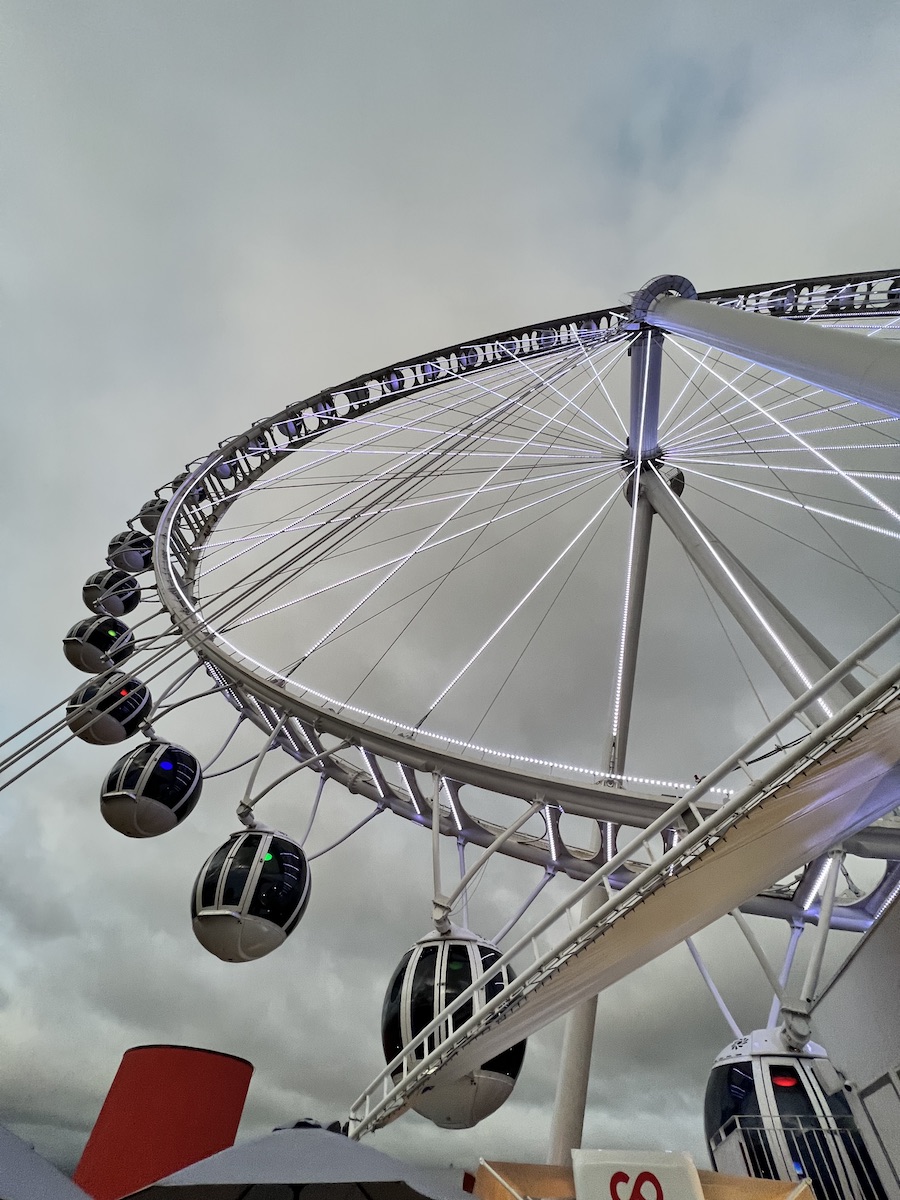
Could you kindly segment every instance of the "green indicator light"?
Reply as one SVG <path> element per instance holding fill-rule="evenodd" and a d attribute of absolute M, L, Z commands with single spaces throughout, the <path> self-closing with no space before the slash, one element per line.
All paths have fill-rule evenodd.
<path fill-rule="evenodd" d="M 117 635 L 117 631 L 115 630 L 107 630 L 108 636 L 115 638 Z"/>
<path fill-rule="evenodd" d="M 268 862 L 272 860 L 273 856 L 271 853 L 267 853 L 264 857 L 264 862 Z"/>

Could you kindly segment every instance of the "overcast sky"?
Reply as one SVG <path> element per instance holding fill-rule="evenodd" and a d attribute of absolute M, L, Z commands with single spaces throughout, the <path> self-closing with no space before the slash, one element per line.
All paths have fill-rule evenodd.
<path fill-rule="evenodd" d="M 898 7 L 892 3 L 792 3 L 537 3 L 532 0 L 285 3 L 0 0 L 3 194 L 3 549 L 4 553 L 2 727 L 13 729 L 81 682 L 61 656 L 60 637 L 81 614 L 80 584 L 102 564 L 108 540 L 161 484 L 228 434 L 308 393 L 410 353 L 524 322 L 616 303 L 652 276 L 675 270 L 705 288 L 896 265 Z M 310 914 L 283 953 L 248 967 L 216 962 L 194 942 L 186 915 L 188 885 L 202 860 L 232 828 L 234 796 L 221 787 L 170 842 L 130 843 L 105 827 L 95 809 L 98 784 L 118 752 L 77 744 L 0 797 L 3 869 L 0 873 L 0 1119 L 65 1166 L 74 1165 L 120 1058 L 129 1046 L 154 1041 L 196 1044 L 245 1055 L 256 1065 L 242 1136 L 306 1114 L 339 1117 L 381 1064 L 377 1018 L 389 971 L 428 921 L 426 856 L 408 861 L 401 823 L 382 817 L 318 872 Z M 586 1144 L 688 1148 L 704 1163 L 699 1108 L 708 1067 L 729 1036 L 682 947 L 602 996 Z M 411 1116 L 374 1138 L 375 1146 L 434 1162 L 544 1157 L 560 1028 L 534 1039 L 516 1095 L 495 1118 L 470 1134 L 447 1135 Z M 768 1001 L 748 956 L 729 954 L 727 925 L 699 939 L 727 968 L 727 990 L 746 1026 L 764 1022 Z M 360 799 L 335 798 L 322 838 L 363 815 Z M 518 868 L 504 863 L 491 903 L 501 913 Z M 304 812 L 286 802 L 271 814 L 296 830 Z M 224 712 L 196 737 L 212 746 Z"/>

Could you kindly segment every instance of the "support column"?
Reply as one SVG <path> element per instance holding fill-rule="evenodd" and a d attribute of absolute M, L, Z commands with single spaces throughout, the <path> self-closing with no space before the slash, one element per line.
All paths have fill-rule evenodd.
<path fill-rule="evenodd" d="M 656 471 L 651 469 L 644 474 L 643 488 L 652 506 L 663 520 L 694 564 L 726 606 L 791 696 L 797 697 L 836 664 L 834 658 L 818 641 L 689 510 Z M 861 690 L 858 681 L 848 675 L 842 683 L 836 685 L 805 712 L 812 724 L 822 724 L 830 712 L 842 707 Z"/>
<path fill-rule="evenodd" d="M 663 338 L 657 331 L 647 330 L 640 333 L 631 347 L 631 417 L 629 435 L 628 488 L 632 507 L 620 648 L 611 705 L 610 722 L 603 761 L 612 776 L 620 776 L 624 770 L 633 699 L 639 639 L 649 555 L 653 509 L 639 485 L 642 463 L 658 451 L 658 411 Z M 571 1150 L 581 1146 L 597 1010 L 596 995 L 570 1012 L 566 1022 L 547 1162 L 568 1165 Z M 606 822 L 593 847 L 610 858 L 615 852 L 616 826 Z M 589 917 L 607 896 L 599 890 L 583 901 L 581 919 Z"/>

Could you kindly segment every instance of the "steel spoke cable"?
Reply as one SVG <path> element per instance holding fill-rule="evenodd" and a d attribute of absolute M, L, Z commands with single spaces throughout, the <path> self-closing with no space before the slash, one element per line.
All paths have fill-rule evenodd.
<path fill-rule="evenodd" d="M 504 411 L 515 404 L 515 399 L 504 398 L 501 402 L 483 413 L 473 417 L 460 429 L 455 429 L 440 437 L 436 445 L 452 455 L 454 451 L 461 448 L 457 439 L 475 436 L 474 431 L 479 422 L 486 423 L 492 419 L 499 420 Z M 366 476 L 354 486 L 337 497 L 330 500 L 306 514 L 306 518 L 316 515 L 333 504 L 376 484 L 388 490 L 402 486 L 405 475 L 395 479 L 394 467 L 389 465 L 372 475 Z M 251 548 L 247 548 L 209 568 L 209 573 L 248 553 Z M 424 451 L 420 449 L 416 469 L 419 470 Z M 435 444 L 431 444 L 424 449 L 432 450 Z"/>
<path fill-rule="evenodd" d="M 805 690 L 812 688 L 812 682 L 745 588 L 733 571 L 675 492 L 670 489 L 670 494 L 685 520 L 689 522 L 695 534 L 703 543 L 707 550 L 714 558 L 744 602 L 749 611 L 796 675 Z M 833 714 L 823 699 L 819 698 L 816 702 L 829 719 Z M 652 461 L 649 465 L 663 487 L 668 485 Z"/>
<path fill-rule="evenodd" d="M 277 581 L 262 597 L 256 595 L 254 603 L 260 602 L 272 595 L 294 579 L 298 573 L 308 567 L 309 563 L 304 563 L 294 571 L 292 575 L 286 578 L 278 579 L 277 574 L 283 572 L 289 566 L 296 563 L 302 554 L 309 554 L 311 550 L 307 547 L 293 558 L 289 564 L 282 564 L 277 570 L 277 572 L 270 573 L 269 582 L 273 577 Z M 351 527 L 348 532 L 341 534 L 341 540 L 345 540 L 348 537 L 355 536 L 362 524 L 363 525 L 369 522 L 365 519 L 361 522 L 357 520 L 354 525 L 352 517 L 349 523 Z M 329 535 L 328 539 L 333 547 L 338 533 L 334 532 Z M 393 485 L 395 490 L 409 481 L 404 477 L 401 483 Z M 245 615 L 243 614 L 255 605 L 252 604 L 236 615 Z M 420 469 L 420 473 L 424 472 L 431 464 L 424 464 Z M 286 548 L 286 550 L 279 553 L 276 557 L 280 557 L 291 548 Z M 453 450 L 452 446 L 447 452 L 452 455 Z M 324 539 L 320 538 L 317 544 L 321 545 Z M 387 485 L 391 486 L 391 481 L 387 480 Z M 498 414 L 495 419 L 500 419 Z M 494 476 L 498 473 L 499 472 L 494 472 Z M 470 436 L 475 436 L 475 434 L 470 434 Z M 251 572 L 247 575 L 255 573 Z"/>
<path fill-rule="evenodd" d="M 320 458 L 311 463 L 307 462 L 293 469 L 294 472 L 307 472 L 320 463 L 329 461 L 336 456 L 346 452 L 348 448 L 339 446 L 337 449 L 330 449 L 322 453 L 320 448 L 313 448 L 314 451 L 320 453 Z M 366 445 L 390 436 L 404 430 L 406 426 L 395 426 L 391 425 L 387 430 L 375 435 L 362 444 Z M 458 431 L 457 426 L 438 437 L 440 442 L 445 441 L 447 437 Z M 347 418 L 348 425 L 358 422 L 364 422 L 365 418 Z M 393 468 L 390 464 L 384 468 L 384 474 L 390 474 Z M 396 460 L 398 452 L 395 448 L 388 451 Z M 245 492 L 253 491 L 256 485 L 251 485 Z M 359 449 L 358 445 L 349 450 Z M 278 478 L 285 478 L 284 473 Z M 466 403 L 465 399 L 459 403 Z M 339 483 L 337 486 L 346 486 Z M 475 416 L 469 419 L 474 420 Z M 361 486 L 365 486 L 364 482 Z"/>
<path fill-rule="evenodd" d="M 266 593 L 266 597 L 271 595 L 282 587 L 288 585 L 286 584 L 292 580 L 289 579 L 282 579 L 277 581 L 275 586 L 269 589 L 270 590 Z M 298 574 L 300 570 L 306 569 L 307 564 L 305 564 L 298 569 L 298 570 L 294 572 L 294 578 Z M 350 532 L 352 533 L 345 536 L 351 536 L 358 528 L 358 524 L 355 529 Z M 332 541 L 331 551 L 333 552 L 334 545 Z M 248 611 L 246 608 L 244 612 Z M 253 607 L 252 605 L 248 607 Z"/>
<path fill-rule="evenodd" d="M 594 360 L 588 355 L 587 348 L 582 346 L 583 353 L 589 363 L 594 376 L 594 380 L 608 404 L 613 414 L 618 420 L 627 436 L 627 428 L 618 409 L 614 403 L 606 387 L 604 375 L 609 373 L 618 363 L 624 355 L 630 342 L 628 338 L 611 363 L 607 365 L 607 370 L 602 374 L 598 371 Z M 623 449 L 625 448 L 625 441 L 602 424 L 601 426 L 611 439 Z"/>
<path fill-rule="evenodd" d="M 556 513 L 573 501 L 574 497 L 570 497 L 548 512 L 542 512 L 519 529 L 514 530 L 490 545 L 477 550 L 464 560 L 422 584 L 368 616 L 361 618 L 356 624 L 344 629 L 334 636 L 334 643 L 353 633 L 370 621 L 429 587 L 440 583 L 457 570 L 468 566 L 483 555 L 493 552 L 498 547 L 515 537 L 521 536 L 547 517 Z M 299 665 L 295 663 L 288 667 L 283 668 L 283 672 L 288 675 Z"/>
<path fill-rule="evenodd" d="M 782 526 L 770 523 L 745 508 L 730 504 L 720 496 L 697 485 L 697 493 L 741 516 L 767 529 L 779 534 L 785 538 L 863 578 L 884 598 L 893 612 L 896 606 L 883 592 L 883 588 L 894 593 L 900 598 L 900 587 L 893 585 L 882 579 L 878 579 L 862 569 L 840 544 L 829 538 L 843 554 L 843 558 L 839 558 L 793 534 L 789 533 Z M 727 483 L 729 481 L 712 477 L 708 477 L 712 482 Z"/>
<path fill-rule="evenodd" d="M 696 365 L 688 376 L 684 371 L 679 373 L 685 374 L 685 381 L 680 391 L 671 403 L 663 416 L 659 418 L 658 426 L 660 430 L 664 430 L 670 419 L 674 421 L 677 415 L 676 410 L 684 397 L 684 408 L 690 401 L 690 397 L 686 395 L 690 387 L 694 385 L 697 375 L 705 364 L 707 358 L 713 351 L 713 347 L 708 347 L 701 363 Z M 663 344 L 666 351 L 666 357 L 668 361 L 674 361 L 665 346 L 665 338 Z"/>
<path fill-rule="evenodd" d="M 512 494 L 483 526 L 473 541 L 466 547 L 441 580 L 407 621 L 405 625 L 356 686 L 347 699 L 352 700 L 355 694 L 377 668 L 413 621 L 418 618 L 443 585 L 444 581 L 456 570 L 471 563 L 483 553 L 475 549 L 487 528 L 501 519 L 533 506 L 531 502 L 521 505 L 516 508 L 510 507 L 520 488 L 530 487 L 534 480 L 541 478 L 535 475 L 535 467 L 531 466 L 526 472 L 525 478 L 515 483 Z M 523 533 L 520 529 L 492 544 L 494 548 L 513 537 Z M 551 437 L 551 445 L 563 436 L 563 431 L 557 429 Z M 563 491 L 569 492 L 574 489 L 570 487 L 554 492 L 551 498 L 555 499 Z M 545 509 L 536 519 L 543 519 L 548 515 Z M 553 512 L 559 511 L 564 505 L 555 505 Z M 569 412 L 567 423 L 571 422 L 573 414 Z M 530 521 L 525 528 L 529 528 L 537 522 Z M 612 470 L 618 470 L 618 458 Z M 483 488 L 482 494 L 491 489 Z"/>
<path fill-rule="evenodd" d="M 771 427 L 765 423 L 745 429 L 740 429 L 737 421 L 723 427 L 723 432 L 705 437 L 696 438 L 694 442 L 679 442 L 682 447 L 699 449 L 710 446 L 723 445 L 736 445 L 741 441 L 753 444 L 786 439 L 792 431 L 807 437 L 831 432 L 849 432 L 853 429 L 868 432 L 873 426 L 885 423 L 898 423 L 899 417 L 891 417 L 868 421 L 848 423 L 791 431 L 772 433 L 747 439 L 746 434 Z M 886 439 L 884 444 L 894 446 L 900 444 L 900 439 L 891 438 L 883 429 L 875 431 Z M 791 420 L 808 419 L 812 414 L 799 414 L 793 417 L 784 417 L 786 427 Z M 737 440 L 730 442 L 722 441 L 727 437 L 737 435 Z"/>
<path fill-rule="evenodd" d="M 391 512 L 402 511 L 458 498 L 462 493 L 458 491 L 442 493 L 436 496 L 402 502 L 369 511 L 380 516 Z M 563 471 L 558 471 L 539 476 L 532 476 L 524 482 L 528 485 L 575 476 L 582 476 L 597 471 L 597 461 Z M 491 485 L 483 491 L 488 493 L 522 486 L 523 480 L 513 480 Z M 207 543 L 208 546 L 227 546 L 253 540 L 260 535 L 253 534 L 225 540 L 215 543 Z M 333 523 L 333 518 L 328 519 L 299 527 L 306 528 L 319 528 L 324 525 Z M 444 478 L 453 472 L 444 472 Z"/>
<path fill-rule="evenodd" d="M 716 399 L 728 390 L 723 386 L 711 396 L 706 396 L 698 384 L 696 390 L 700 392 L 703 398 L 697 406 L 666 430 L 666 437 L 671 438 L 684 425 L 698 416 L 709 405 L 713 404 Z M 740 379 L 752 369 L 752 364 L 748 364 L 735 376 L 735 380 Z M 669 343 L 678 344 L 670 334 L 664 337 L 664 346 L 668 352 Z M 715 417 L 707 417 L 694 428 L 700 428 Z M 673 356 L 667 353 L 669 361 L 677 361 Z M 709 374 L 709 366 L 704 363 L 704 370 Z M 732 408 L 739 408 L 740 404 L 734 404 Z M 717 415 L 719 410 L 715 409 Z"/>
<path fill-rule="evenodd" d="M 500 471 L 499 467 L 488 476 L 484 484 L 473 490 L 438 524 L 434 530 L 385 575 L 383 579 L 360 600 L 355 603 L 329 630 L 310 646 L 303 657 L 304 659 L 325 643 L 328 639 L 347 619 L 382 587 L 417 553 L 453 519 L 457 516 L 470 501 L 478 495 L 482 487 L 490 483 Z M 541 431 L 564 410 L 560 408 L 556 413 L 549 417 Z M 568 397 L 563 397 L 563 407 L 568 407 L 570 403 Z M 512 461 L 520 451 L 517 450 L 508 461 Z"/>
<path fill-rule="evenodd" d="M 368 478 L 364 479 L 349 492 L 343 494 L 345 499 L 352 492 L 360 491 L 364 487 L 377 484 L 380 491 L 387 496 L 403 487 L 413 487 L 417 482 L 421 482 L 421 478 L 416 478 L 415 474 L 395 476 L 388 467 Z M 301 556 L 311 553 L 319 547 L 324 545 L 327 539 L 320 538 L 309 545 L 300 545 L 290 562 L 281 566 L 277 570 L 285 570 Z M 246 581 L 270 564 L 292 552 L 292 547 L 288 546 L 277 552 L 266 564 L 258 565 L 244 576 Z M 222 562 L 216 564 L 207 571 L 198 574 L 208 574 L 260 547 L 252 546 L 240 551 Z M 444 449 L 451 457 L 458 442 L 459 434 L 454 433 L 454 437 L 447 436 L 442 439 L 445 444 Z M 500 420 L 502 405 L 481 415 L 480 421 L 485 423 L 491 420 Z M 425 462 L 418 465 L 418 476 L 424 475 L 426 468 L 430 471 L 434 464 Z M 359 521 L 359 514 L 350 508 L 347 522 Z M 460 434 L 463 438 L 471 438 L 476 436 L 476 431 L 469 427 L 468 433 Z M 332 540 L 342 533 L 340 528 L 335 528 L 329 535 Z M 307 516 L 315 516 L 328 504 L 312 510 Z M 503 407 L 508 406 L 515 401 L 505 401 Z M 365 517 L 361 524 L 368 523 Z M 273 577 L 270 571 L 269 580 Z"/>
<path fill-rule="evenodd" d="M 743 406 L 743 400 L 729 404 L 726 408 L 717 407 L 716 401 L 728 389 L 724 387 L 707 400 L 714 412 L 684 431 L 678 444 L 698 445 L 716 441 L 724 437 L 733 436 L 769 427 L 762 423 L 745 430 L 741 428 L 745 423 L 757 419 L 758 413 L 753 410 L 737 416 L 728 415 L 738 412 Z M 807 400 L 822 389 L 800 395 L 793 393 L 783 394 L 781 399 L 771 404 L 768 411 L 773 412 Z M 764 387 L 753 395 L 754 400 L 771 392 L 785 392 L 784 383 L 790 381 L 786 377 Z M 800 413 L 783 418 L 786 423 L 791 420 L 810 419 L 810 414 L 807 406 Z M 708 364 L 705 369 L 710 370 Z"/>
<path fill-rule="evenodd" d="M 825 464 L 833 469 L 835 473 L 845 479 L 850 486 L 865 496 L 900 524 L 900 514 L 868 488 L 850 477 L 820 449 L 805 441 L 802 436 L 791 430 L 787 430 L 791 437 L 801 446 Z M 780 427 L 785 428 L 779 418 L 769 413 L 763 405 L 758 404 L 755 399 L 745 395 L 736 388 L 734 390 L 740 394 L 764 416 L 768 416 L 772 423 Z M 695 355 L 686 347 L 677 343 L 681 351 L 693 359 Z"/>
<path fill-rule="evenodd" d="M 596 473 L 589 479 L 583 479 L 507 511 L 503 511 L 491 517 L 430 543 L 414 553 L 421 553 L 427 550 L 438 548 L 467 535 L 481 530 L 499 521 L 518 514 L 532 507 L 547 503 L 577 488 L 583 488 L 618 471 L 618 466 L 613 466 L 600 473 Z M 409 560 L 405 554 L 400 554 L 344 578 L 328 583 L 274 607 L 234 621 L 225 627 L 225 631 L 229 631 L 295 605 L 389 567 Z M 412 532 L 412 534 L 433 528 L 430 524 Z M 393 536 L 410 536 L 406 533 Z"/>
<path fill-rule="evenodd" d="M 894 539 L 900 539 L 900 532 L 827 510 L 812 505 L 808 505 L 792 497 L 771 492 L 743 483 L 713 475 L 695 469 L 684 467 L 685 472 L 750 493 L 825 517 Z"/>
<path fill-rule="evenodd" d="M 409 618 L 402 628 L 390 643 L 388 647 L 385 648 L 383 652 L 366 673 L 348 696 L 348 700 L 352 700 L 356 693 L 367 681 L 371 677 L 373 673 L 389 654 L 391 649 L 393 648 L 417 617 L 418 618 L 425 607 L 437 593 L 438 589 L 443 586 L 443 580 L 438 584 L 438 588 L 434 589 L 434 592 L 430 593 L 415 612 Z M 458 675 L 444 690 L 436 702 L 432 703 L 431 707 L 421 720 L 418 727 L 425 721 L 432 711 L 452 687 L 461 678 L 463 673 L 467 671 L 469 666 L 471 666 L 475 660 L 497 635 L 503 627 L 515 614 L 528 598 L 527 594 L 508 616 L 504 621 L 481 648 L 473 657 Z M 500 542 L 495 542 L 492 546 L 484 548 L 480 551 L 476 551 L 473 553 L 475 545 L 479 543 L 477 539 L 464 549 L 462 554 L 445 574 L 444 579 L 449 577 L 455 571 L 474 562 L 474 559 L 481 557 L 481 553 L 485 553 L 489 550 L 496 550 L 497 546 L 510 539 L 503 538 Z M 523 510 L 523 508 L 529 508 L 530 504 L 520 506 L 519 510 L 511 510 L 501 511 L 492 517 L 490 522 L 486 522 L 486 526 L 489 524 L 495 523 L 504 517 L 514 515 L 514 512 Z M 605 476 L 601 476 L 591 482 L 600 482 L 602 478 L 608 478 L 608 474 L 612 474 L 614 472 L 618 473 L 618 463 L 615 467 L 611 468 Z M 514 533 L 510 534 L 510 537 L 520 535 L 525 531 L 521 529 L 517 529 Z M 528 523 L 527 529 L 533 526 L 536 522 L 533 521 Z M 558 511 L 565 505 L 558 505 L 554 512 Z M 563 493 L 558 492 L 552 498 L 556 498 Z M 564 491 L 572 491 L 571 486 Z M 531 590 L 534 591 L 541 581 Z M 546 517 L 546 513 L 541 517 Z"/>
<path fill-rule="evenodd" d="M 524 508 L 539 504 L 558 495 L 589 483 L 600 474 L 606 471 L 618 468 L 618 464 L 603 464 L 583 473 L 579 472 L 575 482 L 565 486 L 555 483 L 541 494 L 533 495 L 529 501 L 519 508 L 500 514 L 501 519 L 507 515 L 513 515 Z M 409 537 L 432 527 L 430 521 L 410 529 L 390 533 L 366 543 L 365 550 L 373 549 L 404 537 Z M 351 546 L 334 550 L 329 556 L 329 561 L 334 561 L 345 556 L 358 553 L 360 548 Z M 473 516 L 495 507 L 493 499 L 483 505 L 473 507 Z"/>
<path fill-rule="evenodd" d="M 802 490 L 797 486 L 792 486 L 787 480 L 782 478 L 783 470 L 779 465 L 748 462 L 727 462 L 712 464 L 703 459 L 696 460 L 700 466 L 709 467 L 715 465 L 723 466 L 737 472 L 741 472 L 756 468 L 766 468 L 774 478 L 768 481 L 760 481 L 761 486 L 766 486 L 772 489 L 774 493 L 782 492 L 797 499 L 811 499 L 838 504 L 845 508 L 861 510 L 868 514 L 872 514 L 872 508 L 861 500 L 851 499 L 845 496 L 837 497 L 829 494 L 823 495 L 818 492 Z M 678 464 L 694 462 L 695 460 L 679 456 L 673 456 L 668 460 Z M 877 474 L 877 478 L 889 480 L 889 475 Z M 831 479 L 830 474 L 823 470 L 822 474 Z M 802 468 L 795 469 L 802 472 Z M 747 486 L 752 486 L 748 481 Z"/>
<path fill-rule="evenodd" d="M 737 462 L 727 459 L 718 459 L 702 456 L 687 456 L 675 451 L 666 454 L 674 459 L 677 455 L 678 463 L 696 463 L 711 466 L 731 467 L 740 470 L 765 470 L 776 474 L 791 473 L 822 475 L 830 478 L 834 475 L 829 469 L 820 467 L 806 467 L 789 464 L 776 465 L 765 462 Z M 847 473 L 855 478 L 871 478 L 894 482 L 900 481 L 900 473 L 852 470 Z"/>
<path fill-rule="evenodd" d="M 692 425 L 689 432 L 697 433 L 705 427 L 719 419 L 723 429 L 732 430 L 757 415 L 752 411 L 733 418 L 727 415 L 740 410 L 747 395 L 735 387 L 736 382 L 758 365 L 750 362 L 729 381 L 725 379 L 706 362 L 707 354 L 699 361 L 695 355 L 691 355 L 694 362 L 722 385 L 687 416 L 665 432 L 670 439 L 676 430 L 702 411 L 708 403 L 713 409 L 713 413 Z M 752 396 L 756 400 L 774 390 L 788 393 L 779 401 L 771 405 L 769 411 L 774 411 L 804 400 L 808 401 L 814 396 L 823 392 L 822 388 L 814 388 L 809 392 L 798 394 L 787 391 L 788 385 L 797 385 L 798 381 L 788 375 L 781 375 Z M 718 407 L 715 402 L 729 390 L 736 392 L 739 398 L 723 409 Z M 761 372 L 752 382 L 762 384 L 775 373 L 762 368 L 756 368 Z M 684 351 L 680 340 L 668 335 L 665 341 Z M 667 354 L 668 361 L 678 362 L 671 354 Z"/>
<path fill-rule="evenodd" d="M 268 593 L 266 593 L 266 597 L 272 594 L 281 587 L 286 586 L 287 582 L 291 582 L 288 580 L 289 581 L 284 581 L 282 580 L 281 582 L 276 584 L 275 588 L 270 588 Z M 498 412 L 499 413 L 493 414 L 496 415 L 497 420 L 501 419 L 503 414 Z M 499 467 L 496 473 L 495 471 L 491 477 L 492 478 L 496 478 L 496 476 L 499 472 Z M 475 492 L 470 493 L 473 497 L 478 491 L 478 490 L 473 491 Z M 294 572 L 295 576 L 299 572 Z M 452 453 L 452 447 L 451 449 L 450 453 L 451 451 Z M 515 456 L 511 456 L 509 457 L 513 457 Z M 355 529 L 354 532 L 355 534 Z M 241 615 L 242 617 L 242 612 Z"/>
<path fill-rule="evenodd" d="M 494 388 L 487 387 L 477 376 L 456 376 L 462 383 L 478 389 L 478 393 L 493 395 L 503 400 L 508 398 Z M 338 424 L 342 422 L 349 426 L 377 424 L 372 418 L 362 415 L 345 418 L 337 418 Z M 423 394 L 441 387 L 446 381 L 438 381 L 429 389 L 424 389 L 414 397 L 409 398 L 409 403 L 413 404 L 420 400 Z M 453 408 L 465 403 L 471 403 L 475 397 L 470 390 Z M 525 377 L 521 371 L 508 381 L 518 385 Z M 396 426 L 390 425 L 387 432 L 382 436 L 387 436 L 398 431 Z M 488 377 L 496 372 L 497 363 L 493 369 L 488 368 Z M 378 434 L 369 440 L 374 441 L 378 440 Z M 511 360 L 505 360 L 503 365 L 509 365 Z M 514 358 L 512 362 L 518 363 L 522 361 Z M 333 453 L 341 453 L 342 447 Z M 399 429 L 405 429 L 407 426 L 400 426 Z M 564 364 L 563 371 L 567 369 Z M 415 420 L 422 419 L 417 416 Z"/>
<path fill-rule="evenodd" d="M 727 642 L 765 719 L 767 724 L 771 721 L 772 716 L 764 702 L 751 676 L 748 668 L 734 641 L 712 596 L 709 587 L 695 563 L 689 559 L 689 564 L 721 631 Z"/>
<path fill-rule="evenodd" d="M 482 726 L 489 716 L 494 706 L 528 651 L 532 643 L 540 632 L 550 612 L 590 548 L 611 509 L 608 508 L 572 564 L 568 572 L 562 580 L 556 592 L 550 599 L 540 620 L 535 626 L 515 661 L 500 684 L 476 725 L 469 735 L 465 745 L 469 745 L 477 735 Z"/>
<path fill-rule="evenodd" d="M 591 380 L 587 381 L 582 388 L 577 390 L 574 397 L 568 397 L 550 382 L 542 380 L 550 393 L 563 401 L 565 405 L 574 408 L 579 415 L 590 423 L 607 433 L 603 426 L 586 412 L 582 406 L 576 404 L 575 399 L 590 387 Z M 540 380 L 542 379 L 527 361 L 517 359 L 509 351 L 505 351 L 514 361 L 521 361 L 528 371 Z M 617 446 L 614 440 L 610 445 L 613 449 Z M 603 439 L 595 439 L 600 441 Z"/>

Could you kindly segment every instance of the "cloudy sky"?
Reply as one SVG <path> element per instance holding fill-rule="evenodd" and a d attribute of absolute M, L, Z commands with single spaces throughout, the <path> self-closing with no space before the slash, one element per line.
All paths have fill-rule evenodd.
<path fill-rule="evenodd" d="M 530 0 L 286 3 L 2 1 L 3 318 L 4 544 L 2 727 L 13 730 L 80 682 L 61 654 L 60 637 L 81 614 L 80 583 L 101 565 L 108 540 L 160 485 L 227 435 L 296 398 L 404 355 L 526 321 L 617 303 L 653 274 L 681 271 L 703 288 L 890 266 L 897 260 L 895 122 L 900 14 L 893 3 L 645 3 L 637 10 L 599 0 L 550 6 Z M 96 788 L 117 753 L 75 744 L 1 796 L 3 869 L 0 873 L 0 1119 L 63 1165 L 74 1165 L 124 1049 L 143 1042 L 188 1042 L 245 1055 L 257 1066 L 241 1134 L 260 1132 L 301 1115 L 340 1116 L 380 1065 L 377 1013 L 394 962 L 428 923 L 426 856 L 409 856 L 405 830 L 383 817 L 317 874 L 315 903 L 283 955 L 235 968 L 206 956 L 187 927 L 187 887 L 201 861 L 232 828 L 234 795 L 222 786 L 169 843 L 131 844 L 107 829 L 96 812 Z M 681 947 L 602 996 L 586 1144 L 688 1148 L 703 1160 L 700 1105 L 708 1065 L 729 1036 Z M 379 1147 L 435 1163 L 544 1156 L 560 1029 L 535 1037 L 515 1099 L 473 1133 L 445 1136 L 413 1116 L 375 1137 Z M 733 933 L 724 925 L 699 940 L 721 962 L 740 1023 L 762 1022 L 768 1004 L 753 964 L 728 952 Z M 363 815 L 359 799 L 335 797 L 321 839 Z M 500 912 L 519 879 L 504 863 L 488 901 Z M 306 812 L 296 797 L 271 815 L 295 830 Z M 195 735 L 211 747 L 225 712 Z"/>

